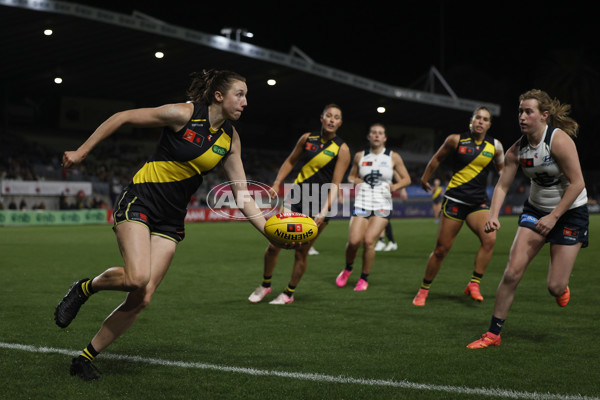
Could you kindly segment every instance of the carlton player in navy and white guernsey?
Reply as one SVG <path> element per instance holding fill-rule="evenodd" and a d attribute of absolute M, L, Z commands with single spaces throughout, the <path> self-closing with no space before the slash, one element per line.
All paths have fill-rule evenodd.
<path fill-rule="evenodd" d="M 387 139 L 385 128 L 382 124 L 377 123 L 372 125 L 367 136 L 369 147 L 355 155 L 348 178 L 349 182 L 355 184 L 354 210 L 349 225 L 349 237 L 346 245 L 345 260 L 346 265 L 336 278 L 336 285 L 343 288 L 353 270 L 353 264 L 359 248 L 363 245 L 362 266 L 361 275 L 354 288 L 354 292 L 367 290 L 369 284 L 368 279 L 375 255 L 375 245 L 389 221 L 393 209 L 392 192 L 402 189 L 410 184 L 410 177 L 401 157 L 398 153 L 385 148 Z M 392 183 L 396 174 L 398 182 Z"/>
<path fill-rule="evenodd" d="M 489 329 L 480 339 L 471 343 L 466 347 L 474 349 L 500 345 L 500 333 L 513 301 L 517 287 L 527 267 L 546 242 L 550 242 L 550 262 L 547 280 L 548 290 L 560 307 L 566 306 L 570 299 L 569 279 L 580 249 L 588 246 L 588 236 L 589 216 L 587 206 L 587 194 L 576 147 L 573 138 L 577 137 L 578 123 L 569 117 L 570 106 L 550 97 L 546 92 L 535 89 L 520 95 L 519 119 L 522 135 L 506 154 L 506 166 L 494 190 L 489 220 L 485 225 L 486 231 L 493 232 L 500 229 L 499 213 L 519 167 L 530 180 L 530 193 L 519 219 L 519 225 L 510 251 L 509 260 L 497 290 L 494 309 Z"/>
<path fill-rule="evenodd" d="M 489 234 L 484 231 L 484 225 L 489 216 L 489 200 L 486 189 L 489 172 L 495 170 L 500 172 L 504 165 L 504 152 L 501 143 L 487 133 L 491 126 L 491 113 L 486 107 L 479 107 L 472 115 L 469 126 L 469 131 L 459 134 L 453 134 L 448 137 L 429 162 L 421 178 L 421 185 L 426 191 L 431 192 L 429 180 L 440 164 L 448 157 L 452 156 L 452 177 L 445 191 L 441 211 L 438 233 L 434 250 L 429 256 L 422 284 L 413 301 L 414 306 L 424 306 L 432 283 L 441 268 L 443 262 L 464 223 L 479 237 L 480 245 L 475 257 L 473 272 L 464 293 L 477 301 L 483 301 L 479 285 L 492 256 L 496 238 L 494 234 Z"/>
<path fill-rule="evenodd" d="M 245 174 L 241 158 L 240 137 L 229 120 L 238 120 L 246 106 L 247 86 L 243 77 L 230 71 L 209 70 L 195 75 L 187 94 L 192 102 L 165 105 L 160 107 L 129 110 L 117 113 L 101 124 L 78 150 L 64 152 L 63 167 L 68 168 L 81 163 L 95 146 L 125 125 L 142 128 L 163 126 L 163 132 L 155 152 L 137 173 L 119 198 L 114 211 L 115 224 L 114 229 L 124 262 L 124 267 L 112 267 L 92 279 L 82 279 L 74 283 L 55 309 L 55 322 L 62 328 L 67 327 L 90 296 L 98 291 L 115 290 L 128 292 L 125 301 L 105 319 L 100 329 L 80 356 L 72 359 L 70 373 L 86 380 L 99 379 L 91 361 L 131 327 L 143 309 L 147 306 L 169 267 L 178 243 L 184 238 L 184 219 L 191 196 L 202 182 L 204 175 L 221 163 L 229 180 L 237 183 L 230 185 L 236 198 L 247 190 Z M 253 200 L 237 205 L 258 231 L 264 235 L 265 219 Z"/>
<path fill-rule="evenodd" d="M 321 127 L 320 132 L 307 132 L 300 137 L 291 153 L 283 163 L 272 186 L 271 192 L 272 196 L 276 196 L 285 179 L 292 171 L 297 163 L 301 163 L 299 172 L 294 182 L 297 192 L 291 207 L 292 211 L 300 212 L 313 217 L 318 226 L 319 231 L 315 239 L 302 245 L 296 252 L 291 277 L 287 286 L 282 293 L 269 303 L 279 305 L 291 304 L 294 300 L 294 292 L 307 267 L 308 252 L 315 241 L 322 233 L 327 224 L 327 215 L 337 196 L 339 187 L 350 162 L 350 152 L 346 143 L 337 134 L 337 130 L 342 126 L 342 112 L 340 107 L 334 104 L 328 104 L 323 110 L 320 117 Z M 280 249 L 270 244 L 265 251 L 263 281 L 251 294 L 247 300 L 254 303 L 262 301 L 264 297 L 272 291 L 271 281 L 273 272 L 276 266 Z"/>

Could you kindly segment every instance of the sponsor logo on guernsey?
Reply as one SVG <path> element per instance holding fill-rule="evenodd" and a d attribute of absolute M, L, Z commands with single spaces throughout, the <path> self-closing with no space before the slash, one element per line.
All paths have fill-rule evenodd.
<path fill-rule="evenodd" d="M 313 229 L 311 228 L 306 232 L 294 233 L 296 232 L 289 233 L 291 232 L 284 232 L 283 230 L 277 229 L 276 229 L 274 233 L 276 236 L 285 240 L 294 241 L 302 240 L 308 238 L 310 238 L 313 234 Z M 288 224 L 288 228 L 289 230 L 289 226 Z"/>
<path fill-rule="evenodd" d="M 461 154 L 469 154 L 473 152 L 473 149 L 466 146 L 459 146 L 458 153 Z"/>
<path fill-rule="evenodd" d="M 370 161 L 363 161 L 361 164 L 361 166 L 372 166 L 373 163 Z"/>
<path fill-rule="evenodd" d="M 482 154 L 484 156 L 492 158 L 493 157 L 493 153 L 487 151 L 483 151 Z"/>
<path fill-rule="evenodd" d="M 522 168 L 526 168 L 533 167 L 534 165 L 534 159 L 532 158 L 520 158 L 520 160 L 519 161 Z"/>
<path fill-rule="evenodd" d="M 547 155 L 543 157 L 543 161 L 542 166 L 549 166 L 555 164 L 555 162 L 550 155 Z"/>
<path fill-rule="evenodd" d="M 190 129 L 187 129 L 185 133 L 183 135 L 183 139 L 189 142 L 198 146 L 202 146 L 203 140 L 204 142 L 204 137 L 201 135 Z"/>
<path fill-rule="evenodd" d="M 324 154 L 328 156 L 332 157 L 336 156 L 334 155 L 336 154 L 328 150 L 324 150 L 323 153 Z"/>
<path fill-rule="evenodd" d="M 305 150 L 310 151 L 316 151 L 318 147 L 313 144 L 314 143 L 306 142 L 305 146 Z"/>
<path fill-rule="evenodd" d="M 212 149 L 213 152 L 219 155 L 224 156 L 227 152 L 227 150 L 226 149 L 222 147 L 217 145 L 213 145 L 211 149 Z"/>

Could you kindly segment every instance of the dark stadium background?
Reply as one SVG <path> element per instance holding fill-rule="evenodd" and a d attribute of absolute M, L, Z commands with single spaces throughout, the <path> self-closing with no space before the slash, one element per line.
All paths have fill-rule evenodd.
<path fill-rule="evenodd" d="M 560 2 L 497 3 L 432 1 L 428 2 L 399 2 L 378 6 L 366 3 L 340 2 L 169 2 L 150 0 L 117 2 L 85 1 L 75 2 L 129 15 L 135 10 L 165 22 L 216 35 L 225 27 L 245 28 L 256 36 L 242 41 L 287 54 L 294 45 L 318 63 L 398 87 L 424 90 L 428 70 L 434 65 L 459 97 L 498 104 L 502 113 L 495 118 L 491 133 L 509 147 L 519 135 L 517 120 L 518 94 L 537 87 L 573 106 L 572 115 L 581 125 L 578 147 L 590 195 L 597 197 L 600 168 L 594 159 L 600 145 L 598 99 L 600 92 L 600 65 L 593 7 Z M 177 40 L 67 16 L 8 6 L 9 0 L 0 2 L 0 50 L 0 89 L 2 105 L 0 133 L 3 140 L 16 129 L 36 130 L 52 137 L 76 136 L 75 143 L 88 135 L 59 129 L 60 103 L 64 97 L 90 97 L 141 107 L 183 100 L 191 71 L 207 68 L 233 69 L 248 78 L 249 105 L 238 124 L 244 145 L 289 151 L 302 131 L 318 128 L 318 116 L 323 105 L 334 101 L 343 107 L 345 124 L 340 133 L 355 152 L 363 143 L 368 124 L 378 120 L 385 124 L 434 128 L 437 148 L 446 135 L 465 129 L 469 113 L 384 97 L 292 69 Z M 55 35 L 44 38 L 39 28 L 46 25 L 55 27 Z M 51 79 L 56 73 L 66 76 L 63 85 L 55 85 Z M 150 56 L 158 47 L 167 54 L 161 61 Z M 268 87 L 264 81 L 271 76 L 278 80 L 277 87 Z M 388 110 L 383 116 L 374 112 L 376 105 L 384 105 Z M 243 136 L 248 131 L 261 133 L 259 137 Z M 438 81 L 437 93 L 447 94 Z M 134 133 L 134 137 L 145 139 L 145 134 Z M 402 145 L 391 140 L 391 147 Z"/>

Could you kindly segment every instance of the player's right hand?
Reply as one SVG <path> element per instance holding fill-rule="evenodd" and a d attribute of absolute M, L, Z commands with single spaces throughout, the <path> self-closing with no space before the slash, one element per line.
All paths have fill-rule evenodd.
<path fill-rule="evenodd" d="M 501 225 L 498 219 L 496 218 L 491 218 L 484 224 L 484 229 L 486 233 L 490 233 L 496 231 L 500 229 Z"/>
<path fill-rule="evenodd" d="M 77 165 L 82 162 L 84 157 L 83 157 L 76 151 L 65 151 L 62 158 L 62 162 L 61 166 L 65 168 L 70 168 L 73 166 Z"/>
<path fill-rule="evenodd" d="M 269 189 L 269 195 L 271 199 L 277 198 L 279 189 L 279 184 L 273 184 Z"/>

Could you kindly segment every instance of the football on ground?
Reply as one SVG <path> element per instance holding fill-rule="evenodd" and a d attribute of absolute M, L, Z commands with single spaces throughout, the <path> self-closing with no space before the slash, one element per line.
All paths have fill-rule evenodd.
<path fill-rule="evenodd" d="M 318 229 L 314 220 L 306 215 L 294 212 L 285 212 L 274 215 L 267 220 L 264 228 L 266 236 L 273 242 L 283 244 L 293 242 L 302 243 L 309 242 L 317 236 Z"/>

